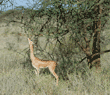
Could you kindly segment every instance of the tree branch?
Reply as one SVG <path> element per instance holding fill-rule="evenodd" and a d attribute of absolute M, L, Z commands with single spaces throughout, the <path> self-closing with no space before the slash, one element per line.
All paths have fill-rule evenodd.
<path fill-rule="evenodd" d="M 102 52 L 91 55 L 91 57 L 93 57 L 97 55 L 102 54 L 109 52 L 110 52 L 110 50 L 104 50 L 106 51 L 102 51 Z M 88 57 L 89 56 L 85 57 L 82 59 L 80 60 L 82 61 L 79 61 L 78 65 L 84 60 Z"/>

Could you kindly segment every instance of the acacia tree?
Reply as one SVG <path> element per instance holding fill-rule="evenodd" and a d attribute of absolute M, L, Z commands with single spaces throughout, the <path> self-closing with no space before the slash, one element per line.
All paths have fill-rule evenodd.
<path fill-rule="evenodd" d="M 91 68 L 94 66 L 96 66 L 96 68 L 101 66 L 100 63 L 100 54 L 107 52 L 109 52 L 109 50 L 103 51 L 101 51 L 100 46 L 100 34 L 102 31 L 100 30 L 103 30 L 108 18 L 110 9 L 110 2 L 107 0 L 83 0 L 79 2 L 78 0 L 71 1 L 61 0 L 50 0 L 52 1 L 46 0 L 46 1 L 44 0 L 42 3 L 43 6 L 41 7 L 42 11 L 43 9 L 41 17 L 44 15 L 48 16 L 47 22 L 44 24 L 42 26 L 39 33 L 42 33 L 44 28 L 46 27 L 49 34 L 51 34 L 52 32 L 48 24 L 51 20 L 53 15 L 55 19 L 56 17 L 55 21 L 57 24 L 58 25 L 54 26 L 55 30 L 53 33 L 53 35 L 54 35 L 58 42 L 63 44 L 60 40 L 59 38 L 62 36 L 67 35 L 65 34 L 69 33 L 71 34 L 71 38 L 76 42 L 85 54 L 86 56 L 85 58 L 80 61 L 82 62 L 86 57 L 90 69 Z"/>

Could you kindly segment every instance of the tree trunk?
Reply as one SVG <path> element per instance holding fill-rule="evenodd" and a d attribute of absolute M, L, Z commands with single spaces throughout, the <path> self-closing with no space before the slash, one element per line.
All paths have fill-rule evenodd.
<path fill-rule="evenodd" d="M 93 41 L 92 54 L 93 55 L 97 53 L 100 53 L 100 38 L 101 26 L 101 18 L 99 18 L 101 17 L 97 18 L 99 14 L 101 14 L 102 11 L 100 6 L 102 5 L 97 5 L 99 6 L 96 6 L 94 10 L 95 14 L 95 17 L 93 23 L 93 34 L 94 32 Z M 90 59 L 90 70 L 94 65 L 96 68 L 96 69 L 101 67 L 100 60 L 100 54 L 99 55 L 91 56 Z"/>

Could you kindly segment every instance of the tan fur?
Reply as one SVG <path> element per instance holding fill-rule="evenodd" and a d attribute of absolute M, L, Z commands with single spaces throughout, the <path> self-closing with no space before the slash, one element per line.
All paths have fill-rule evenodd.
<path fill-rule="evenodd" d="M 37 69 L 37 71 L 37 72 L 35 71 L 36 75 L 37 73 L 38 72 L 38 76 L 39 74 L 39 68 L 43 68 L 48 67 L 50 71 L 55 77 L 57 81 L 56 85 L 58 85 L 58 77 L 54 70 L 55 70 L 55 68 L 57 64 L 55 61 L 47 61 L 41 60 L 34 56 L 33 49 L 33 42 L 28 38 L 29 43 L 30 47 L 30 56 L 32 63 L 33 67 Z"/>

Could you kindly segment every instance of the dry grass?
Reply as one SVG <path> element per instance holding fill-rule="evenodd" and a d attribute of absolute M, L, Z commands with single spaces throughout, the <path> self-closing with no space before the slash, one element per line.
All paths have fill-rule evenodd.
<path fill-rule="evenodd" d="M 13 52 L 8 52 L 8 50 L 5 54 L 0 57 L 1 62 L 0 63 L 1 67 L 0 68 L 0 91 L 1 95 L 39 95 L 94 95 L 92 94 L 99 95 L 109 95 L 110 93 L 110 72 L 109 68 L 104 68 L 100 73 L 96 73 L 96 71 L 95 70 L 91 71 L 86 71 L 84 75 L 81 75 L 80 72 L 76 75 L 76 71 L 72 74 L 68 74 L 69 80 L 67 81 L 65 81 L 61 79 L 59 81 L 59 85 L 57 88 L 54 77 L 53 79 L 52 76 L 53 75 L 42 74 L 38 77 L 34 72 L 32 68 L 24 68 L 21 63 L 25 61 L 25 59 L 20 58 L 20 56 Z M 6 54 L 8 55 L 5 55 Z"/>

